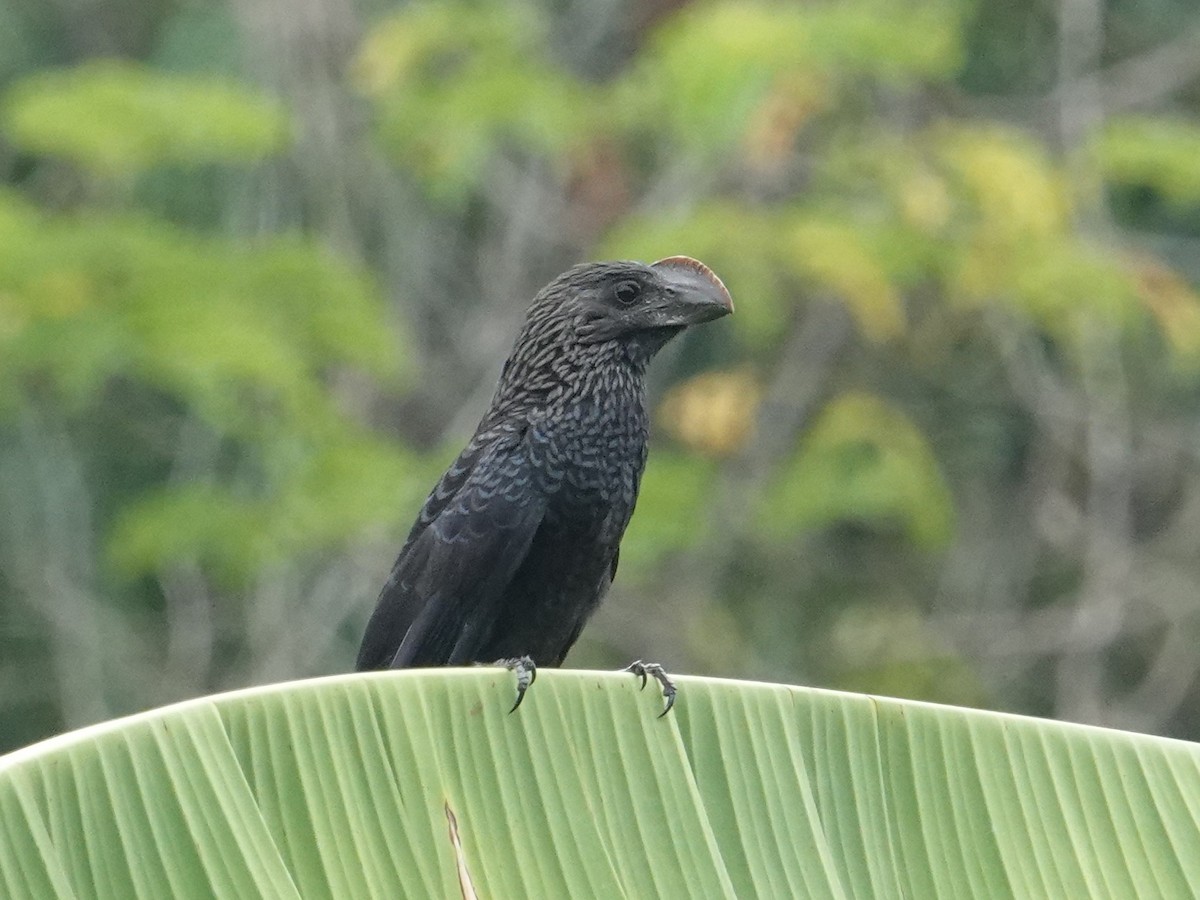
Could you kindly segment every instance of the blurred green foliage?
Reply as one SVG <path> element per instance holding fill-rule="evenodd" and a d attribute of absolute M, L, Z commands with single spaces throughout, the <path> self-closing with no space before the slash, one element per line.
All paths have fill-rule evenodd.
<path fill-rule="evenodd" d="M 791 536 L 798 530 L 825 527 L 839 522 L 892 523 L 919 547 L 934 550 L 951 540 L 954 524 L 952 499 L 934 457 L 921 431 L 901 413 L 887 407 L 878 397 L 848 392 L 830 403 L 821 414 L 794 457 L 780 472 L 778 482 L 766 497 L 758 518 L 764 531 L 777 538 Z"/>
<path fill-rule="evenodd" d="M 6 132 L 18 146 L 31 152 L 59 156 L 101 174 L 124 175 L 170 163 L 193 165 L 212 162 L 253 162 L 280 150 L 286 138 L 286 116 L 278 105 L 238 84 L 162 73 L 128 63 L 100 61 L 61 71 L 50 71 L 26 77 L 7 93 L 3 115 Z"/>
<path fill-rule="evenodd" d="M 1152 187 L 1171 203 L 1187 208 L 1200 201 L 1200 172 L 1195 162 L 1200 156 L 1200 123 L 1174 118 L 1122 118 L 1111 121 L 1098 139 L 1096 151 L 1107 176 L 1115 181 Z"/>
<path fill-rule="evenodd" d="M 158 427 L 194 417 L 237 463 L 200 481 L 147 485 L 121 502 L 105 544 L 122 573 L 147 574 L 192 559 L 227 583 L 246 583 L 264 564 L 332 543 L 390 516 L 395 495 L 378 491 L 380 472 L 393 485 L 403 485 L 412 455 L 347 419 L 329 392 L 328 374 L 349 366 L 383 384 L 398 385 L 404 370 L 402 344 L 370 277 L 305 238 L 284 235 L 243 240 L 195 233 L 137 211 L 44 212 L 12 192 L 0 195 L 0 239 L 7 248 L 0 265 L 0 404 L 14 412 L 26 403 L 51 404 L 104 429 L 106 415 L 121 416 L 112 391 L 152 393 L 171 408 Z M 3 122 L 20 147 L 68 159 L 107 178 L 159 166 L 251 161 L 281 150 L 286 121 L 280 108 L 239 87 L 182 78 L 121 64 L 100 63 L 24 79 L 7 96 Z M 130 455 L 162 453 L 152 445 L 125 448 Z"/>
<path fill-rule="evenodd" d="M 710 499 L 716 472 L 715 462 L 670 452 L 661 452 L 650 456 L 639 495 L 636 518 L 631 522 L 621 546 L 622 573 L 645 577 L 653 565 L 665 555 L 680 552 L 694 543 L 703 524 L 706 504 Z"/>
<path fill-rule="evenodd" d="M 462 198 L 484 176 L 488 156 L 510 139 L 553 158 L 566 151 L 591 122 L 599 122 L 596 93 L 543 57 L 545 29 L 534 6 L 521 4 L 417 4 L 377 26 L 366 41 L 355 65 L 356 84 L 378 103 L 381 115 L 380 136 L 390 151 L 421 175 L 439 194 Z"/>
<path fill-rule="evenodd" d="M 381 522 L 404 524 L 399 518 L 422 503 L 430 480 L 440 474 L 394 445 L 362 435 L 330 432 L 321 439 L 290 435 L 289 446 L 256 446 L 262 465 L 271 471 L 250 489 L 243 483 L 166 485 L 130 502 L 115 522 L 109 544 L 115 564 L 126 574 L 152 573 L 170 565 L 197 560 L 226 586 L 244 585 L 266 566 L 336 544 Z M 282 434 L 285 425 L 274 426 Z"/>
<path fill-rule="evenodd" d="M 395 378 L 400 366 L 395 337 L 384 329 L 381 301 L 363 276 L 303 240 L 283 238 L 244 243 L 189 234 L 162 222 L 132 215 L 80 214 L 67 217 L 48 215 L 9 195 L 0 199 L 0 236 L 8 249 L 0 265 L 6 320 L 2 358 L 10 376 L 3 388 L 6 395 L 19 389 L 21 377 L 42 370 L 65 398 L 77 403 L 104 389 L 107 379 L 121 375 L 136 376 L 177 394 L 220 428 L 251 432 L 267 410 L 315 424 L 331 410 L 319 376 L 330 364 L 353 363 L 379 378 Z M 69 346 L 70 355 L 52 352 Z"/>
<path fill-rule="evenodd" d="M 950 75 L 961 54 L 958 27 L 961 4 L 938 2 L 879 2 L 859 0 L 850 3 L 788 4 L 765 2 L 697 3 L 689 6 L 656 32 L 643 59 L 634 66 L 628 80 L 613 85 L 631 124 L 689 151 L 715 157 L 739 147 L 753 157 L 773 115 L 801 118 L 827 110 L 871 78 L 884 86 L 903 85 L 915 79 Z"/>

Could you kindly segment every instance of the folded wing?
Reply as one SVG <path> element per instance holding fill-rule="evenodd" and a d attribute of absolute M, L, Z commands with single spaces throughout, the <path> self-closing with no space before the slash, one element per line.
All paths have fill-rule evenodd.
<path fill-rule="evenodd" d="M 527 554 L 545 513 L 545 498 L 536 487 L 521 432 L 474 440 L 440 481 L 428 499 L 382 591 L 363 639 L 356 667 L 360 670 L 394 667 L 456 665 L 474 661 L 500 613 L 505 591 Z"/>

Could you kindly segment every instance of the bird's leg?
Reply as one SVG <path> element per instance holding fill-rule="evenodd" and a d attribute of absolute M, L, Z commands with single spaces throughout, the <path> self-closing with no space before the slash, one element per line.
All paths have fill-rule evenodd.
<path fill-rule="evenodd" d="M 661 665 L 654 663 L 646 663 L 638 659 L 622 670 L 641 678 L 641 689 L 645 688 L 649 677 L 654 678 L 661 686 L 665 703 L 665 707 L 658 717 L 663 717 L 671 710 L 675 702 L 677 691 L 676 687 Z"/>
<path fill-rule="evenodd" d="M 527 656 L 496 660 L 492 665 L 503 667 L 513 672 L 517 681 L 517 695 L 516 700 L 509 713 L 515 712 L 522 702 L 526 691 L 536 678 L 536 666 L 532 658 Z"/>

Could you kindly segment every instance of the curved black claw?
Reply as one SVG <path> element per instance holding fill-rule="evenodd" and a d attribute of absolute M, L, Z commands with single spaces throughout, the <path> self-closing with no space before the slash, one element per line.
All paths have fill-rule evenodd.
<path fill-rule="evenodd" d="M 657 718 L 662 718 L 673 708 L 677 692 L 676 687 L 661 665 L 654 663 L 646 663 L 638 659 L 621 671 L 630 672 L 641 679 L 640 689 L 644 690 L 648 682 L 648 677 L 652 677 L 661 685 L 665 706 Z"/>
<path fill-rule="evenodd" d="M 536 680 L 536 666 L 532 658 L 527 656 L 497 660 L 492 665 L 505 667 L 515 674 L 517 682 L 517 697 L 509 713 L 515 712 L 522 702 L 526 691 Z"/>

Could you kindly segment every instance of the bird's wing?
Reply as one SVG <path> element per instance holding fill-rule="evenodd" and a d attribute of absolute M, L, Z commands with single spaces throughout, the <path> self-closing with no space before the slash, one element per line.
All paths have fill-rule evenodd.
<path fill-rule="evenodd" d="M 498 615 L 504 591 L 526 554 L 545 512 L 545 498 L 533 485 L 531 466 L 520 435 L 504 435 L 494 441 L 481 443 L 469 459 L 467 452 L 447 472 L 426 503 L 382 591 L 359 652 L 357 669 L 456 664 L 472 661 Z"/>

